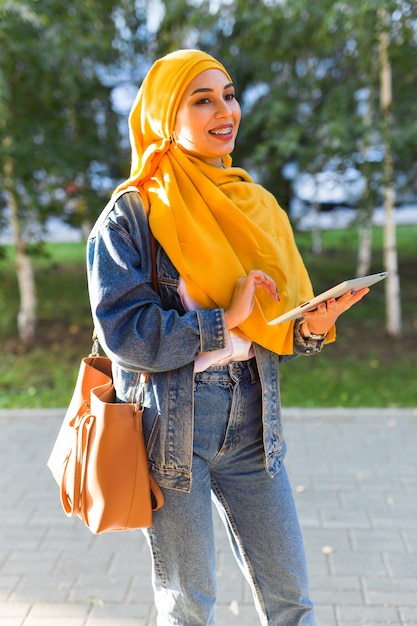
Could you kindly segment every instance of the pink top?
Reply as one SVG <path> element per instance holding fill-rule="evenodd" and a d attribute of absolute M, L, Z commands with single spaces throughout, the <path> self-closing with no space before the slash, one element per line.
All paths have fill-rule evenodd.
<path fill-rule="evenodd" d="M 226 365 L 231 362 L 236 361 L 241 361 L 250 359 L 254 354 L 253 346 L 251 341 L 243 338 L 232 331 L 228 331 L 228 337 L 226 346 L 222 349 L 208 352 L 200 352 L 194 363 L 194 372 L 201 372 L 213 365 Z M 184 280 L 180 277 L 178 292 L 184 307 L 188 311 L 194 311 L 198 309 L 198 305 L 188 294 Z"/>

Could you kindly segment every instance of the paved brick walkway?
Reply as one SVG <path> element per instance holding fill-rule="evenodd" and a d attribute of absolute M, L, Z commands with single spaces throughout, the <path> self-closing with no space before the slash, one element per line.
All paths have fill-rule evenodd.
<path fill-rule="evenodd" d="M 381 626 L 386 624 L 408 626 L 417 624 L 417 410 L 358 410 L 338 409 L 308 410 L 288 409 L 284 412 L 286 437 L 288 445 L 287 465 L 292 482 L 305 539 L 312 585 L 312 597 L 316 604 L 318 626 Z M 156 626 L 150 583 L 150 561 L 141 532 L 93 536 L 78 519 L 68 520 L 60 509 L 57 488 L 45 464 L 63 414 L 63 410 L 0 411 L 0 626 Z M 224 533 L 218 525 L 218 573 L 220 590 L 217 615 L 218 626 L 255 626 L 259 624 L 252 603 L 250 592 L 230 554 Z"/>

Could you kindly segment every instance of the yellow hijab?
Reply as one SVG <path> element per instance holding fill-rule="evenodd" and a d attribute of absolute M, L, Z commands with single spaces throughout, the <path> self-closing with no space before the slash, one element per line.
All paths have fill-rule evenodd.
<path fill-rule="evenodd" d="M 144 79 L 131 110 L 129 124 L 132 158 L 130 178 L 118 187 L 117 192 L 131 185 L 138 187 L 144 201 L 152 231 L 185 282 L 189 295 L 203 308 L 225 308 L 229 305 L 236 281 L 253 269 L 260 269 L 276 281 L 281 301 L 277 304 L 269 294 L 257 289 L 253 313 L 238 329 L 243 336 L 279 354 L 291 354 L 293 350 L 293 321 L 269 328 L 267 321 L 312 297 L 313 293 L 308 275 L 294 241 L 291 227 L 287 216 L 270 193 L 254 182 L 245 170 L 231 166 L 230 155 L 223 160 L 227 168 L 222 170 L 184 152 L 172 139 L 178 107 L 187 85 L 200 73 L 209 69 L 218 69 L 231 79 L 222 64 L 204 52 L 196 50 L 180 50 L 157 60 Z"/>

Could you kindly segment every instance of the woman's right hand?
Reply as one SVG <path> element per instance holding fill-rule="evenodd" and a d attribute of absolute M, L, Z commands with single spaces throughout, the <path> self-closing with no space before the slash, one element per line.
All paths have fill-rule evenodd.
<path fill-rule="evenodd" d="M 267 292 L 277 301 L 279 300 L 277 287 L 273 279 L 260 270 L 251 270 L 246 278 L 239 278 L 236 283 L 232 297 L 228 307 L 225 310 L 225 318 L 227 329 L 230 330 L 237 326 L 246 320 L 252 312 L 254 304 L 254 297 L 256 289 L 262 288 Z"/>

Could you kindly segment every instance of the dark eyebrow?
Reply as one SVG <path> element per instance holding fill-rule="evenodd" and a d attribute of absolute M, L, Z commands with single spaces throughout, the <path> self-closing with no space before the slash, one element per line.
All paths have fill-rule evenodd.
<path fill-rule="evenodd" d="M 210 88 L 201 87 L 196 89 L 190 94 L 191 96 L 197 93 L 213 92 L 214 90 Z M 229 83 L 224 86 L 224 90 L 225 90 L 229 88 L 234 87 L 234 85 L 233 83 Z"/>

